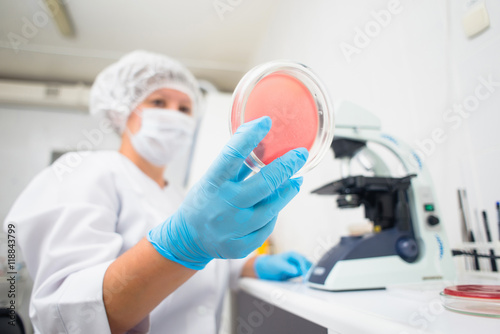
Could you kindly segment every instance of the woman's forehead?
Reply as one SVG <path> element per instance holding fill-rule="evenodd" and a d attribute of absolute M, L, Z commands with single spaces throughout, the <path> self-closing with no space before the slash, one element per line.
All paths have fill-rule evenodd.
<path fill-rule="evenodd" d="M 149 95 L 148 98 L 155 97 L 163 97 L 171 99 L 175 99 L 185 103 L 192 103 L 192 102 L 189 96 L 185 93 L 175 89 L 169 88 L 160 88 Z"/>

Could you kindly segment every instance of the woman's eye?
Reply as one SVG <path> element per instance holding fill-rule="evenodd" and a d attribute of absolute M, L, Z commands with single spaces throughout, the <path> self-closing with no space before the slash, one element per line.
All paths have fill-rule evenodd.
<path fill-rule="evenodd" d="M 182 106 L 179 108 L 179 112 L 180 111 L 184 113 L 190 114 L 191 113 L 191 109 L 190 107 Z"/>
<path fill-rule="evenodd" d="M 157 99 L 159 100 L 156 100 L 152 101 L 154 106 L 159 107 L 164 107 L 165 105 L 165 101 L 161 100 Z"/>

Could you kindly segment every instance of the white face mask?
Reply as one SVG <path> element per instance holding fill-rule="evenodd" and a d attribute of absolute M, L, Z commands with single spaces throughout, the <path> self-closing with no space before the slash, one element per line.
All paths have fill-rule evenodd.
<path fill-rule="evenodd" d="M 191 145 L 193 139 L 195 124 L 194 118 L 176 110 L 153 108 L 146 108 L 142 110 L 142 122 L 140 130 L 137 133 L 133 134 L 127 129 L 132 145 L 139 155 L 140 155 L 149 162 L 157 166 L 165 166 L 177 156 L 177 154 L 188 149 Z"/>

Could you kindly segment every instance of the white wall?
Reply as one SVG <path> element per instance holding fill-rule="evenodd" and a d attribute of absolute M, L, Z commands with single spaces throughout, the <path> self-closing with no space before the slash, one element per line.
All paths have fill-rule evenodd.
<path fill-rule="evenodd" d="M 453 103 L 471 103 L 472 110 L 466 114 L 463 124 L 457 131 L 464 137 L 467 150 L 461 153 L 460 162 L 460 170 L 461 180 L 470 192 L 471 203 L 480 211 L 487 210 L 493 235 L 498 241 L 499 235 L 497 228 L 497 215 L 495 211 L 495 202 L 500 201 L 500 179 L 498 172 L 500 165 L 500 65 L 500 1 L 487 0 L 485 4 L 490 16 L 491 26 L 483 33 L 472 39 L 466 38 L 461 29 L 461 19 L 465 9 L 464 1 L 450 1 L 451 21 L 451 57 L 453 80 L 453 92 L 452 99 Z M 482 99 L 477 99 L 479 105 L 474 109 L 473 101 L 479 86 L 479 94 L 485 95 Z M 483 79 L 491 80 L 495 83 L 487 90 L 485 85 L 481 83 Z"/>
<path fill-rule="evenodd" d="M 215 92 L 208 95 L 206 101 L 206 110 L 199 127 L 197 139 L 190 172 L 189 186 L 191 186 L 202 177 L 217 155 L 230 137 L 229 126 L 229 116 L 232 101 L 231 94 L 225 93 L 217 93 Z"/>
<path fill-rule="evenodd" d="M 488 208 L 491 222 L 496 222 L 493 202 L 500 199 L 499 189 L 500 183 L 493 167 L 499 167 L 498 146 L 500 135 L 495 129 L 498 125 L 500 88 L 455 130 L 443 117 L 445 112 L 474 92 L 478 76 L 491 74 L 500 81 L 498 56 L 500 49 L 498 42 L 500 15 L 499 3 L 493 0 L 487 1 L 492 26 L 476 39 L 466 40 L 460 25 L 464 1 L 437 1 L 433 0 L 409 1 L 370 0 L 349 1 L 345 0 L 326 1 L 314 0 L 310 1 L 284 1 L 261 48 L 255 53 L 254 64 L 281 58 L 298 60 L 313 68 L 328 85 L 333 100 L 346 99 L 362 105 L 380 117 L 384 131 L 400 138 L 416 148 L 428 151 L 423 156 L 434 180 L 444 223 L 453 245 L 460 241 L 458 208 L 456 189 L 466 185 L 471 193 L 484 195 L 475 204 L 480 209 Z M 346 232 L 346 224 L 361 219 L 362 213 L 352 213 L 352 217 L 336 208 L 334 197 L 309 195 L 307 192 L 340 177 L 338 166 L 329 155 L 315 170 L 306 175 L 302 193 L 282 213 L 273 237 L 279 250 L 296 249 L 315 259 L 328 242 L 333 242 Z M 357 29 L 364 29 L 375 22 L 374 13 L 391 8 L 391 3 L 396 8 L 385 26 L 371 38 L 369 44 L 351 57 L 346 57 L 340 47 L 346 43 L 353 45 Z M 436 128 L 442 129 L 446 139 L 440 143 L 430 143 L 431 133 Z"/>

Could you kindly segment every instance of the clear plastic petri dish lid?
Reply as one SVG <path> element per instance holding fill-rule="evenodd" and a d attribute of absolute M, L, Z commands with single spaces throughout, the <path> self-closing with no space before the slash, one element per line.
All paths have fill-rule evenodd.
<path fill-rule="evenodd" d="M 304 175 L 319 163 L 330 146 L 334 136 L 334 112 L 325 86 L 309 67 L 297 62 L 286 60 L 265 63 L 255 67 L 243 76 L 233 94 L 233 101 L 230 119 L 230 130 L 233 135 L 240 125 L 263 116 L 269 116 L 272 121 L 272 127 L 267 135 L 244 162 L 256 173 L 265 166 L 292 149 L 303 147 L 309 151 L 309 157 L 305 164 L 294 176 Z"/>
<path fill-rule="evenodd" d="M 500 318 L 500 286 L 496 285 L 458 285 L 445 288 L 440 294 L 444 307 L 449 310 L 464 314 L 489 317 Z"/>

